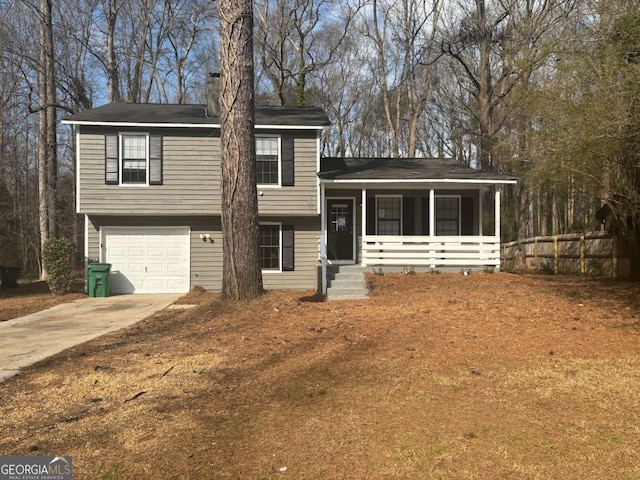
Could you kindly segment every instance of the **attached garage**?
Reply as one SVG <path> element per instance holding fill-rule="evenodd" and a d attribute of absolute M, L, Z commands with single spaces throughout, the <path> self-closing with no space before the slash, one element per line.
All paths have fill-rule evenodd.
<path fill-rule="evenodd" d="M 190 227 L 102 227 L 101 232 L 101 242 L 102 248 L 101 261 L 111 264 L 111 294 L 188 293 L 190 286 Z"/>

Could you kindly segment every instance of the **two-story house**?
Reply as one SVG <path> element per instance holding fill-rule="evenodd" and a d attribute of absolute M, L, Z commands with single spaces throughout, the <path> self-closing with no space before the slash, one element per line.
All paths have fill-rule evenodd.
<path fill-rule="evenodd" d="M 484 189 L 491 189 L 497 219 L 500 211 L 498 184 L 515 183 L 515 178 L 479 172 L 445 159 L 341 159 L 320 157 L 320 135 L 330 120 L 320 108 L 258 107 L 255 115 L 256 161 L 263 281 L 266 289 L 307 289 L 320 287 L 319 251 L 329 263 L 436 268 L 442 266 L 499 268 L 499 220 L 490 235 L 482 235 Z M 222 251 L 220 174 L 220 120 L 208 105 L 129 104 L 115 103 L 78 113 L 63 121 L 75 127 L 77 163 L 77 211 L 85 216 L 85 251 L 88 262 L 106 262 L 112 264 L 110 281 L 112 293 L 180 293 L 196 286 L 209 290 L 220 290 L 222 281 Z"/>

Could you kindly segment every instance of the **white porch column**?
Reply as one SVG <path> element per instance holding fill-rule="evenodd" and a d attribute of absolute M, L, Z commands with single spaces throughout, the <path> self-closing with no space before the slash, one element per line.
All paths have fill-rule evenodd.
<path fill-rule="evenodd" d="M 362 189 L 361 205 L 362 203 L 361 214 L 361 255 L 360 264 L 367 267 L 364 254 L 366 249 L 364 239 L 366 235 L 367 209 L 367 191 L 365 186 Z M 357 258 L 357 250 L 356 252 L 356 260 Z M 355 235 L 358 232 L 354 232 Z M 357 243 L 355 248 L 357 249 Z"/>
<path fill-rule="evenodd" d="M 436 236 L 435 225 L 435 214 L 436 210 L 435 205 L 435 190 L 430 188 L 429 195 L 429 234 L 432 238 Z M 435 255 L 435 251 L 430 249 L 430 253 L 432 256 Z M 433 269 L 437 266 L 435 264 L 431 264 L 431 268 Z M 433 245 L 433 242 L 430 244 Z"/>
<path fill-rule="evenodd" d="M 430 236 L 436 236 L 435 227 L 435 190 L 430 188 L 429 195 L 429 228 Z"/>
<path fill-rule="evenodd" d="M 495 235 L 497 238 L 499 242 L 500 240 L 500 191 L 498 191 L 496 186 L 494 205 L 495 205 Z"/>
<path fill-rule="evenodd" d="M 483 190 L 481 187 L 479 190 L 479 236 L 483 236 Z"/>
<path fill-rule="evenodd" d="M 326 222 L 326 199 L 325 186 L 322 182 L 320 185 L 320 201 L 321 223 L 319 242 L 319 254 L 321 265 L 321 293 L 326 295 L 327 287 L 327 262 L 326 243 L 327 239 Z"/>

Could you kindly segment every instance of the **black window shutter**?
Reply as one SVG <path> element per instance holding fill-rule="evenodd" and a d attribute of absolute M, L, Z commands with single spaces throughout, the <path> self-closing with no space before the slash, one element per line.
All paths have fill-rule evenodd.
<path fill-rule="evenodd" d="M 404 197 L 402 201 L 403 229 L 403 235 L 415 235 L 415 199 L 412 197 Z"/>
<path fill-rule="evenodd" d="M 294 227 L 291 225 L 282 225 L 282 271 L 294 271 Z"/>
<path fill-rule="evenodd" d="M 150 143 L 149 147 L 149 183 L 152 185 L 162 185 L 163 181 L 163 150 L 162 146 L 163 136 L 150 136 L 149 139 Z"/>
<path fill-rule="evenodd" d="M 281 182 L 282 186 L 294 186 L 294 137 L 290 136 L 281 136 L 281 176 L 282 174 Z"/>
<path fill-rule="evenodd" d="M 461 197 L 461 235 L 473 235 L 474 211 L 474 197 Z"/>
<path fill-rule="evenodd" d="M 119 154 L 118 135 L 105 135 L 105 184 L 113 184 L 117 185 L 119 180 Z"/>

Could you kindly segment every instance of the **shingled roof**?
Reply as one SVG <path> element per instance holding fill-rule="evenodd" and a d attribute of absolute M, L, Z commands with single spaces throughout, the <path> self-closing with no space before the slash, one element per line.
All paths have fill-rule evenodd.
<path fill-rule="evenodd" d="M 123 103 L 111 103 L 75 114 L 65 119 L 64 123 L 89 125 L 93 124 L 172 125 L 214 127 L 219 126 L 220 120 L 218 116 L 208 116 L 206 106 L 198 104 L 145 104 Z M 316 127 L 322 127 L 331 125 L 327 116 L 321 108 L 313 107 L 269 107 L 256 107 L 255 114 L 256 126 Z"/>
<path fill-rule="evenodd" d="M 392 181 L 423 180 L 464 180 L 485 181 L 493 183 L 516 183 L 517 177 L 476 170 L 463 165 L 452 159 L 434 158 L 347 158 L 325 157 L 321 159 L 321 169 L 318 175 L 321 179 L 340 181 L 358 181 L 381 180 Z"/>

